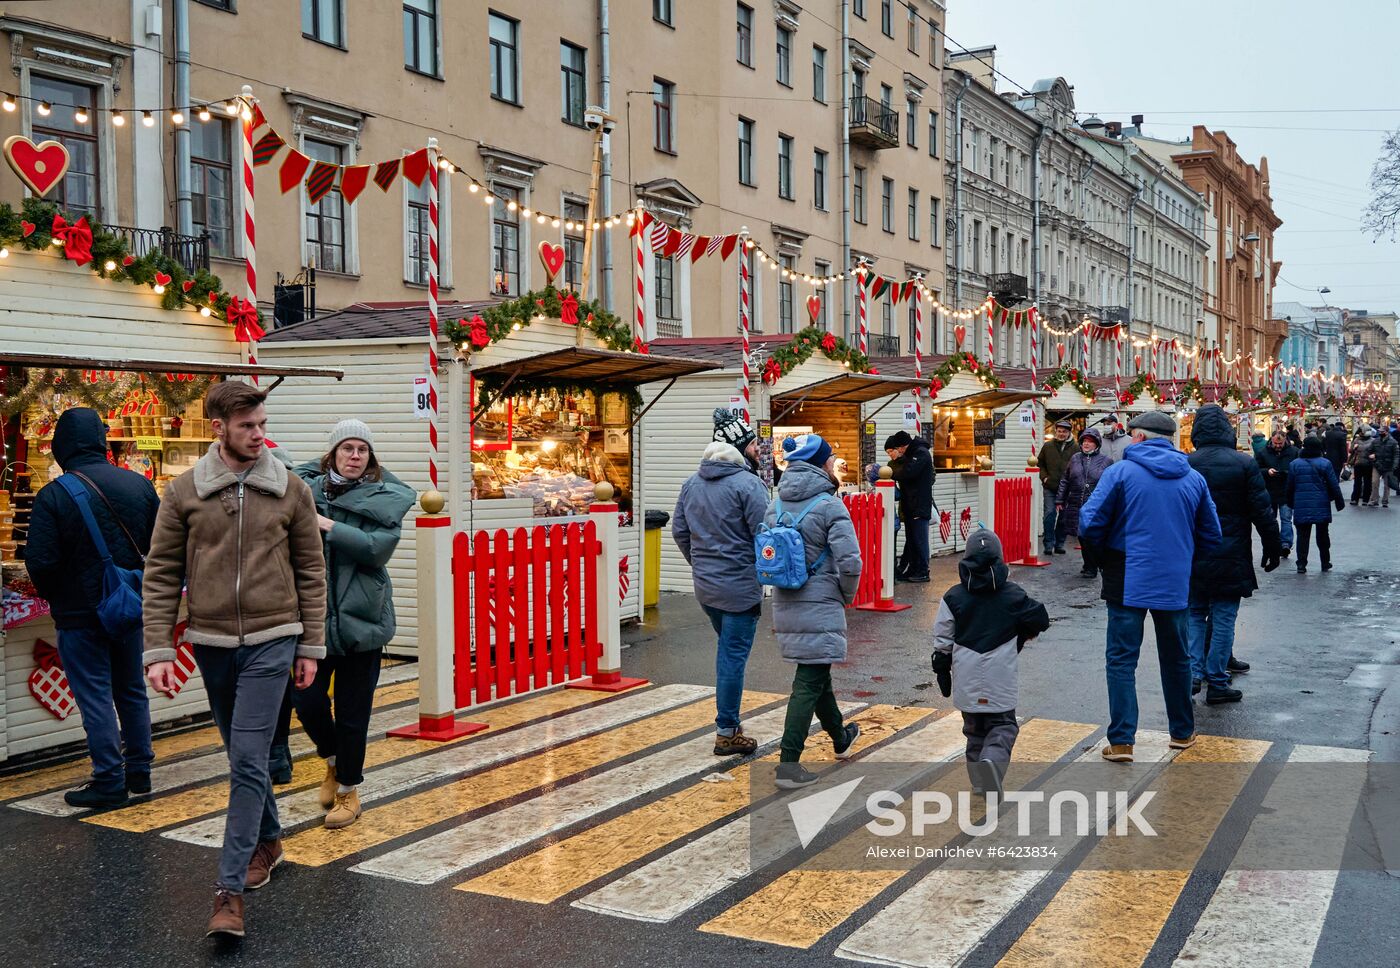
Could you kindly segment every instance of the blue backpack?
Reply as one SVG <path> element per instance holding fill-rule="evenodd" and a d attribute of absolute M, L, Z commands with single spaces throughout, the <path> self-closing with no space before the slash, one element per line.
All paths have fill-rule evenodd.
<path fill-rule="evenodd" d="M 101 491 L 85 475 L 63 474 L 56 481 L 70 496 L 77 506 L 103 565 L 102 600 L 95 605 L 99 622 L 110 635 L 117 637 L 128 635 L 140 627 L 142 620 L 142 570 L 123 568 L 115 564 L 92 511 L 84 482 L 92 486 L 103 499 L 139 557 L 144 561 L 131 535 Z"/>
<path fill-rule="evenodd" d="M 820 502 L 831 495 L 818 495 L 794 518 L 791 513 L 783 510 L 781 499 L 774 500 L 775 524 L 771 527 L 763 524 L 754 539 L 756 572 L 759 584 L 785 589 L 801 588 L 829 553 L 829 547 L 824 549 L 808 569 L 805 543 L 798 526 L 808 513 Z"/>

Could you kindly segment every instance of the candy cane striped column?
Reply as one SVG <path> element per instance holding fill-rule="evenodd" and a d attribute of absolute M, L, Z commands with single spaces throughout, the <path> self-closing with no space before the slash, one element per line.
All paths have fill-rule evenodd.
<path fill-rule="evenodd" d="M 438 144 L 436 138 L 429 138 L 427 148 L 428 168 L 429 248 L 429 269 L 428 306 L 429 328 L 427 372 L 430 414 L 428 426 L 429 436 L 429 477 L 431 486 L 435 491 L 439 486 L 438 463 L 438 439 L 439 391 L 438 376 L 439 360 L 437 351 L 439 339 L 439 172 Z M 461 473 L 462 469 L 453 467 L 453 474 Z"/>
<path fill-rule="evenodd" d="M 750 423 L 750 387 L 751 381 L 750 358 L 750 312 L 751 283 L 749 265 L 749 240 L 746 228 L 741 231 L 738 258 L 740 325 L 742 345 L 742 366 L 743 376 L 742 393 L 744 400 L 744 418 L 746 423 Z"/>
<path fill-rule="evenodd" d="M 1039 347 L 1038 308 L 1033 305 L 1029 311 L 1030 335 L 1030 353 L 1031 389 L 1039 389 L 1037 374 L 1039 360 Z M 1031 404 L 1033 420 L 1031 426 L 1031 449 L 1032 457 L 1038 457 L 1039 446 L 1038 437 L 1040 426 L 1040 418 L 1037 400 L 1032 399 Z M 1033 520 L 1033 526 L 1037 523 Z"/>
<path fill-rule="evenodd" d="M 255 243 L 254 188 L 252 159 L 253 155 L 253 107 L 255 103 L 251 86 L 245 84 L 242 88 L 241 127 L 243 142 L 242 162 L 244 219 L 243 224 L 243 242 L 246 273 L 245 282 L 245 296 L 256 312 L 257 300 Z M 250 339 L 247 346 L 247 360 L 250 365 L 257 365 L 256 343 Z M 258 376 L 254 373 L 251 377 L 253 385 L 259 384 Z"/>
<path fill-rule="evenodd" d="M 855 269 L 857 292 L 858 332 L 858 347 L 861 354 L 866 355 L 868 351 L 867 291 L 866 286 L 866 270 L 863 263 Z"/>
<path fill-rule="evenodd" d="M 1090 337 L 1090 325 L 1087 320 L 1081 323 L 1081 366 L 1086 379 L 1090 371 L 1091 354 Z"/>
<path fill-rule="evenodd" d="M 645 273 L 644 230 L 639 230 L 635 236 L 635 280 L 634 347 L 640 349 L 644 345 L 646 329 L 645 324 Z M 641 219 L 642 211 L 639 203 L 636 218 Z"/>
<path fill-rule="evenodd" d="M 1115 359 L 1114 368 L 1115 396 L 1121 403 L 1122 391 L 1121 383 L 1123 364 L 1123 330 L 1121 324 L 1118 328 L 1115 343 Z"/>
<path fill-rule="evenodd" d="M 923 376 L 922 359 L 923 327 L 922 295 L 923 291 L 922 279 L 920 275 L 916 280 L 912 295 L 913 301 L 915 329 L 914 355 L 915 379 L 922 381 Z M 923 424 L 922 413 L 922 384 L 912 391 L 915 398 L 917 419 L 921 428 Z"/>
<path fill-rule="evenodd" d="M 994 316 L 995 306 L 990 292 L 987 297 L 986 309 L 987 321 L 987 362 L 995 364 L 995 352 L 996 346 L 994 328 Z"/>

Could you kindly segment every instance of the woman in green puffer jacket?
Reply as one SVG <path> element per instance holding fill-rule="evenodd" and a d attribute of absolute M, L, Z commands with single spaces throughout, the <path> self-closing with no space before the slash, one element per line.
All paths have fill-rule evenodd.
<path fill-rule="evenodd" d="M 361 782 L 367 735 L 383 650 L 395 633 L 395 615 L 387 564 L 400 539 L 402 521 L 414 502 L 414 492 L 382 467 L 375 456 L 371 429 L 360 420 L 348 419 L 336 424 L 329 437 L 330 450 L 321 460 L 296 467 L 295 472 L 310 485 L 317 507 L 327 563 L 328 583 L 326 633 L 327 656 L 320 662 L 315 680 L 308 688 L 294 691 L 293 699 L 298 716 L 328 768 L 319 792 L 328 829 L 350 826 L 362 813 L 356 789 Z M 335 702 L 333 710 L 329 692 L 333 674 Z"/>

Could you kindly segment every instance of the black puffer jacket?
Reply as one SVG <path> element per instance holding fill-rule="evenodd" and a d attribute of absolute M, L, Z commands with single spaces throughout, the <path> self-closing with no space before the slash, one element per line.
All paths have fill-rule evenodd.
<path fill-rule="evenodd" d="M 59 485 L 45 485 L 35 498 L 25 553 L 26 566 L 38 592 L 49 602 L 57 629 L 99 627 L 95 607 L 101 598 L 103 568 L 75 502 Z M 160 501 L 151 483 L 139 474 L 113 466 L 107 461 L 106 426 L 95 409 L 77 408 L 62 413 L 55 428 L 52 455 L 64 471 L 80 471 L 98 487 L 116 509 L 143 556 L 147 553 Z M 141 559 L 101 498 L 89 490 L 90 505 L 115 563 L 124 568 L 141 569 Z"/>
<path fill-rule="evenodd" d="M 1197 410 L 1191 437 L 1195 451 L 1188 456 L 1190 466 L 1204 477 L 1216 508 L 1222 534 L 1221 542 L 1207 551 L 1198 552 L 1192 565 L 1191 590 L 1194 595 L 1211 599 L 1249 597 L 1257 587 L 1250 531 L 1251 525 L 1259 532 L 1266 554 L 1281 555 L 1281 539 L 1262 474 L 1253 456 L 1236 450 L 1236 434 L 1225 412 L 1218 405 L 1210 404 Z"/>
<path fill-rule="evenodd" d="M 928 444 L 922 437 L 915 437 L 899 460 L 891 464 L 893 478 L 899 486 L 901 515 L 905 521 L 932 518 L 934 471 L 931 452 Z"/>

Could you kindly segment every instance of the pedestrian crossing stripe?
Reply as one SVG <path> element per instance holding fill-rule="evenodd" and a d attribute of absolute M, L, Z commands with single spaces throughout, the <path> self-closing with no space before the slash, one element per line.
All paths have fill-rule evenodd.
<path fill-rule="evenodd" d="M 854 839 L 818 840 L 793 870 L 784 858 L 749 858 L 749 830 L 780 798 L 751 802 L 750 773 L 758 762 L 768 766 L 785 711 L 781 696 L 751 692 L 744 697 L 745 730 L 761 742 L 758 758 L 721 760 L 710 755 L 713 690 L 699 686 L 660 686 L 614 696 L 550 689 L 472 713 L 493 728 L 451 745 L 379 738 L 369 746 L 363 800 L 374 803 L 358 824 L 344 830 L 304 829 L 286 838 L 288 860 L 323 865 L 354 856 L 340 875 L 392 877 L 407 882 L 452 883 L 458 891 L 544 905 L 569 902 L 590 916 L 668 922 L 704 907 L 704 917 L 680 929 L 809 951 L 825 942 L 836 959 L 926 968 L 976 961 L 1009 965 L 1138 965 L 1151 955 L 1211 967 L 1237 963 L 1243 951 L 1257 964 L 1308 964 L 1317 948 L 1339 876 L 1336 870 L 1259 871 L 1260 858 L 1277 856 L 1278 843 L 1304 842 L 1341 860 L 1348 843 L 1345 823 L 1320 830 L 1300 809 L 1342 815 L 1354 807 L 1365 777 L 1359 770 L 1352 785 L 1300 771 L 1282 774 L 1270 784 L 1241 834 L 1231 813 L 1271 743 L 1206 736 L 1186 752 L 1169 750 L 1165 733 L 1139 731 L 1136 762 L 1158 765 L 1152 784 L 1165 806 L 1147 819 L 1186 853 L 1177 870 L 1140 870 L 1114 856 L 1133 847 L 1112 837 L 1083 842 L 1056 867 L 1039 870 L 953 869 L 930 862 L 911 871 L 845 870 L 832 862 Z M 834 770 L 865 762 L 954 771 L 932 781 L 933 791 L 961 776 L 960 718 L 931 709 L 874 706 L 853 715 L 864 725 L 854 758 Z M 214 848 L 221 842 L 226 791 L 207 775 L 158 792 L 149 802 L 81 818 L 121 836 L 185 824 L 161 835 Z M 1023 725 L 1007 786 L 1055 791 L 1061 763 L 1098 763 L 1094 726 L 1030 718 Z M 309 756 L 296 764 L 294 788 L 280 788 L 279 808 L 290 831 L 320 819 L 313 791 L 321 761 Z M 1198 877 L 1205 907 L 1179 903 L 1185 887 L 1229 814 L 1235 866 L 1221 877 Z M 1173 798 L 1170 763 L 1242 763 L 1236 782 Z M 1287 762 L 1366 763 L 1365 750 L 1298 746 Z M 46 768 L 14 778 L 45 797 L 62 768 Z M 820 734 L 810 742 L 804 763 L 831 763 L 830 742 Z M 200 754 L 160 768 L 185 767 L 167 783 L 206 770 Z M 853 796 L 831 820 L 844 835 L 862 798 Z M 987 843 L 1014 835 L 1003 827 Z"/>

